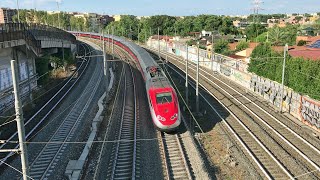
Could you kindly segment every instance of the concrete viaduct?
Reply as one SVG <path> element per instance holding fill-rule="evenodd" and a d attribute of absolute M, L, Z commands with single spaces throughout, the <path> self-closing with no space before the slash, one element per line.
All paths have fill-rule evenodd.
<path fill-rule="evenodd" d="M 12 92 L 12 79 L 10 63 L 11 60 L 16 60 L 19 66 L 18 71 L 19 73 L 21 94 L 22 98 L 28 97 L 28 95 L 33 89 L 37 87 L 37 80 L 38 76 L 36 72 L 35 59 L 50 54 L 57 53 L 59 48 L 69 48 L 74 55 L 76 48 L 76 38 L 71 34 L 65 31 L 49 26 L 37 24 L 30 24 L 12 23 L 10 24 L 0 24 L 0 113 L 13 106 L 14 98 Z"/>

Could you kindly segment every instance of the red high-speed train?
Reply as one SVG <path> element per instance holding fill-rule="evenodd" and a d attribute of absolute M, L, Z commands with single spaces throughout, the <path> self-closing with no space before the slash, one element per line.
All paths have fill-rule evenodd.
<path fill-rule="evenodd" d="M 165 74 L 160 67 L 150 55 L 147 51 L 142 48 L 134 43 L 126 40 L 119 37 L 115 36 L 106 35 L 104 38 L 106 42 L 112 42 L 112 38 L 115 45 L 125 50 L 135 60 L 138 67 L 145 81 L 148 100 L 150 111 L 154 125 L 161 131 L 172 131 L 176 130 L 179 126 L 181 122 L 181 116 L 179 104 L 177 95 L 174 89 L 171 85 L 168 79 Z M 77 36 L 94 38 L 95 39 L 101 39 L 100 35 L 95 33 L 75 32 L 70 32 Z"/>

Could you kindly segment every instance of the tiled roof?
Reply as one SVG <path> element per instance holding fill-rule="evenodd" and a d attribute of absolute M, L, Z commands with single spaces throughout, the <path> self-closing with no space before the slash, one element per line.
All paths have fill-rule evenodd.
<path fill-rule="evenodd" d="M 306 49 L 304 50 L 293 50 L 289 51 L 289 54 L 293 57 L 301 57 L 305 59 L 316 60 L 320 60 L 320 50 L 318 49 Z"/>
<path fill-rule="evenodd" d="M 237 45 L 238 45 L 239 42 L 235 42 L 233 43 L 229 43 L 230 50 L 235 50 Z M 249 48 L 253 48 L 253 49 L 260 44 L 255 42 L 250 42 L 249 44 Z"/>

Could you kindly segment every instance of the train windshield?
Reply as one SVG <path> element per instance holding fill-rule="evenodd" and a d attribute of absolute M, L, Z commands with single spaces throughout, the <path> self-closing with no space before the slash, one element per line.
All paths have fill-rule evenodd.
<path fill-rule="evenodd" d="M 161 104 L 168 103 L 172 102 L 172 96 L 171 92 L 167 92 L 163 93 L 160 93 L 156 94 L 156 100 L 157 104 Z"/>

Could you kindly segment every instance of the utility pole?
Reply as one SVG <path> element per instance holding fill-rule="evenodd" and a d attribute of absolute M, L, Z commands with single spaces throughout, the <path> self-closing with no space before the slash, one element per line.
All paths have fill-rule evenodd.
<path fill-rule="evenodd" d="M 189 97 L 188 93 L 189 95 L 188 90 L 188 44 L 186 44 L 186 63 L 185 61 L 186 65 L 185 63 L 186 71 L 185 69 L 186 74 L 185 79 L 185 85 L 186 97 L 186 101 L 187 107 L 189 103 L 188 102 L 188 95 Z"/>
<path fill-rule="evenodd" d="M 59 8 L 60 10 L 59 5 L 59 1 L 57 0 L 56 3 L 57 3 L 58 11 L 58 25 L 59 29 L 61 29 L 60 24 L 60 12 Z"/>
<path fill-rule="evenodd" d="M 168 43 L 167 45 L 168 41 L 167 43 L 168 35 L 164 36 L 167 37 L 165 39 L 166 47 L 165 51 L 166 55 L 166 62 L 168 62 L 167 54 L 168 50 Z"/>
<path fill-rule="evenodd" d="M 114 61 L 114 41 L 113 37 L 114 33 L 114 28 L 112 25 L 112 37 L 111 35 L 112 41 L 112 58 Z"/>
<path fill-rule="evenodd" d="M 149 30 L 150 32 L 150 36 L 152 36 L 152 31 L 150 26 Z"/>
<path fill-rule="evenodd" d="M 281 92 L 280 107 L 280 113 L 282 113 L 282 108 L 284 92 L 284 82 L 285 70 L 286 58 L 286 54 L 288 50 L 288 44 L 285 44 L 284 51 L 284 58 L 283 63 L 282 78 L 282 88 Z"/>
<path fill-rule="evenodd" d="M 158 51 L 159 59 L 161 57 L 160 54 L 160 29 L 158 26 Z"/>
<path fill-rule="evenodd" d="M 108 84 L 109 86 L 108 79 L 108 75 L 107 77 L 108 70 L 108 66 L 106 56 L 105 48 L 105 44 L 104 31 L 102 31 L 102 38 L 103 54 L 104 70 L 104 74 L 106 81 L 105 79 L 106 83 L 106 93 L 108 90 Z"/>
<path fill-rule="evenodd" d="M 147 31 L 145 31 L 145 45 L 147 42 Z"/>
<path fill-rule="evenodd" d="M 20 12 L 19 7 L 19 0 L 17 0 L 16 4 L 17 2 L 17 11 L 18 23 L 20 23 L 20 14 L 19 10 Z"/>
<path fill-rule="evenodd" d="M 110 29 L 108 27 L 108 32 L 107 30 L 108 36 L 108 49 L 110 52 Z"/>
<path fill-rule="evenodd" d="M 29 177 L 28 162 L 27 150 L 25 142 L 26 141 L 25 134 L 24 121 L 23 116 L 22 105 L 20 99 L 19 79 L 17 74 L 16 72 L 17 68 L 17 64 L 15 60 L 11 60 L 12 77 L 13 81 L 14 94 L 15 100 L 15 104 L 16 118 L 17 126 L 19 141 L 19 152 L 20 150 L 22 168 L 23 178 L 25 180 Z"/>
<path fill-rule="evenodd" d="M 65 59 L 64 47 L 64 43 L 62 39 L 62 52 L 64 67 L 64 71 L 66 71 L 67 62 L 66 64 Z"/>
<path fill-rule="evenodd" d="M 140 34 L 140 26 L 138 24 L 138 36 L 137 34 L 138 38 L 138 46 L 140 42 L 139 32 Z"/>
<path fill-rule="evenodd" d="M 211 68 L 213 72 L 213 68 L 214 54 L 214 49 L 213 40 L 214 42 L 213 31 L 211 35 L 212 36 L 211 49 L 212 47 L 211 52 Z"/>
<path fill-rule="evenodd" d="M 197 55 L 197 68 L 196 83 L 196 111 L 198 115 L 199 111 L 199 43 L 198 41 L 197 50 L 198 50 Z"/>

